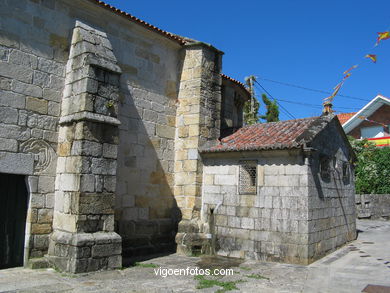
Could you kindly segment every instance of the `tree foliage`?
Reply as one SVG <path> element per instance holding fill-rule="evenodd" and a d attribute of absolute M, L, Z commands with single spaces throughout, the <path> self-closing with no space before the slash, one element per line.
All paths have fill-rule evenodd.
<path fill-rule="evenodd" d="M 275 122 L 279 121 L 279 108 L 277 104 L 276 100 L 272 101 L 265 95 L 267 94 L 262 94 L 262 99 L 266 107 L 266 111 L 267 110 L 265 115 L 259 117 L 267 122 Z"/>
<path fill-rule="evenodd" d="M 357 156 L 357 162 L 355 168 L 355 186 L 357 194 L 390 194 L 390 148 L 388 147 L 381 148 L 375 147 L 375 145 L 367 140 L 358 140 L 350 137 L 350 142 Z"/>

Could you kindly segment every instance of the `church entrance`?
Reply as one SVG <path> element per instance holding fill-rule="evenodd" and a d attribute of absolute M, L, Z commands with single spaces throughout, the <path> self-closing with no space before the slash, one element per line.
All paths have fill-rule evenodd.
<path fill-rule="evenodd" d="M 28 193 L 25 180 L 25 176 L 21 175 L 7 174 L 0 173 L 0 269 L 23 266 L 25 231 L 28 202 Z"/>

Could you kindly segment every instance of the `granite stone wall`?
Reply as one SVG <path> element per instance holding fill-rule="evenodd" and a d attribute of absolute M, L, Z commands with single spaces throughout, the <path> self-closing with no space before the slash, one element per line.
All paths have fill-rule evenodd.
<path fill-rule="evenodd" d="M 2 1 L 0 5 L 0 131 L 0 172 L 26 175 L 28 183 L 29 199 L 26 231 L 25 260 L 29 257 L 41 257 L 47 252 L 48 244 L 48 236 L 52 230 L 52 224 L 54 201 L 54 183 L 55 179 L 58 120 L 62 91 L 64 86 L 66 45 L 67 36 L 60 36 L 56 34 L 60 28 L 56 25 L 50 26 L 48 16 L 54 12 L 54 5 L 48 1 L 41 5 L 28 1 Z"/>
<path fill-rule="evenodd" d="M 222 154 L 204 157 L 202 220 L 210 225 L 205 233 L 214 230 L 216 239 L 215 244 L 216 253 L 223 256 L 245 258 L 261 260 L 271 260 L 294 263 L 306 263 L 308 250 L 308 226 L 309 214 L 307 181 L 309 169 L 299 152 L 275 151 L 266 151 L 238 154 Z M 257 160 L 257 194 L 238 194 L 240 160 Z"/>
<path fill-rule="evenodd" d="M 390 219 L 390 194 L 356 194 L 355 196 L 356 210 L 356 214 L 358 219 Z"/>
<path fill-rule="evenodd" d="M 308 179 L 309 193 L 309 224 L 308 228 L 309 238 L 309 259 L 314 260 L 356 238 L 356 216 L 355 201 L 354 170 L 351 161 L 352 156 L 351 151 L 344 137 L 344 133 L 339 124 L 334 120 L 316 137 L 311 146 L 316 150 L 312 155 L 310 162 L 310 175 Z M 322 176 L 320 163 L 322 158 L 329 159 L 329 169 L 328 176 Z M 343 164 L 346 168 L 345 179 L 343 172 Z"/>
<path fill-rule="evenodd" d="M 116 187 L 115 204 L 115 229 L 123 238 L 123 253 L 130 255 L 155 252 L 174 248 L 174 237 L 179 215 L 173 195 L 174 145 L 177 99 L 181 69 L 181 45 L 101 7 L 91 1 L 77 0 L 23 0 L 17 1 L 3 0 L 0 5 L 0 172 L 28 175 L 30 198 L 26 232 L 27 234 L 26 249 L 30 257 L 40 257 L 47 253 L 52 224 L 54 201 L 54 183 L 56 172 L 57 152 L 63 152 L 58 147 L 58 125 L 65 80 L 66 64 L 70 53 L 72 33 L 77 20 L 106 35 L 105 44 L 97 49 L 93 36 L 87 36 L 86 50 L 99 58 L 100 54 L 113 54 L 122 72 L 119 81 L 118 104 L 114 103 L 111 108 L 118 112 L 119 125 L 119 142 L 117 153 L 116 179 L 105 185 L 108 189 Z M 98 112 L 111 105 L 110 98 L 104 97 L 111 90 L 107 89 L 93 102 Z M 100 147 L 106 155 L 114 151 L 108 143 Z M 65 108 L 70 110 L 75 101 L 65 98 Z M 99 147 L 93 143 L 80 147 L 98 151 Z M 73 128 L 67 132 L 75 133 Z"/>

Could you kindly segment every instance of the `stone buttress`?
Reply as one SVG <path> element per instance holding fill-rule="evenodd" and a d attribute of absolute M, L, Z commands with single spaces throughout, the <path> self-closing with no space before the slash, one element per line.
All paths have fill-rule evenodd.
<path fill-rule="evenodd" d="M 182 218 L 178 228 L 178 234 L 176 235 L 177 251 L 188 255 L 200 250 L 206 241 L 204 227 L 200 219 L 200 213 L 202 202 L 201 194 L 202 182 L 202 170 L 203 166 L 198 150 L 205 145 L 215 143 L 220 134 L 221 88 L 221 76 L 220 76 L 222 53 L 211 46 L 203 43 L 193 43 L 185 46 L 181 79 L 178 100 L 179 104 L 177 109 L 176 124 L 175 149 L 175 186 L 174 190 L 175 198 L 180 209 Z"/>
<path fill-rule="evenodd" d="M 67 66 L 65 85 L 63 96 L 58 141 L 58 157 L 55 188 L 55 202 L 53 224 L 53 232 L 50 238 L 48 257 L 49 261 L 60 270 L 76 273 L 121 267 L 122 262 L 121 253 L 121 238 L 114 230 L 114 202 L 115 198 L 118 134 L 119 119 L 117 119 L 120 70 L 106 34 L 81 23 L 77 21 L 74 30 L 69 58 Z"/>

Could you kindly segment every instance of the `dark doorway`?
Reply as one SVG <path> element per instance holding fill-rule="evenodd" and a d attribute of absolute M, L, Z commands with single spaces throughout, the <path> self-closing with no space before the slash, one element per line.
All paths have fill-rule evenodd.
<path fill-rule="evenodd" d="M 0 269 L 22 266 L 23 264 L 25 233 L 26 220 L 28 201 L 28 194 L 25 181 L 25 176 L 21 175 L 7 174 L 0 173 Z"/>

